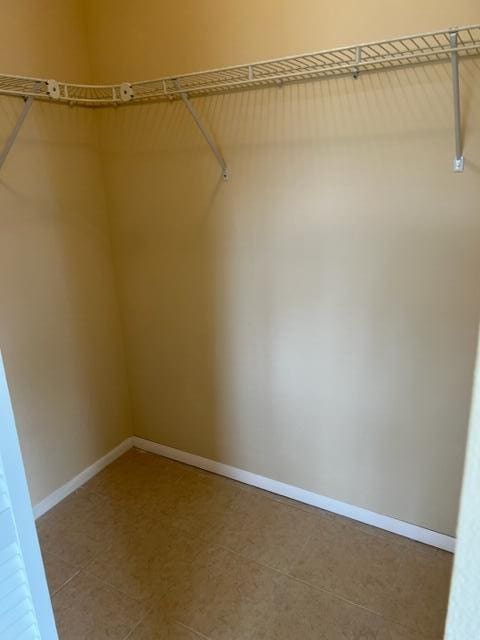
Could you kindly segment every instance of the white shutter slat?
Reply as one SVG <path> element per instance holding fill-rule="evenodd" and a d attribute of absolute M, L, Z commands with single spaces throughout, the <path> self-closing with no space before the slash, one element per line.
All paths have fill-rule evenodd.
<path fill-rule="evenodd" d="M 28 600 L 23 599 L 14 607 L 9 609 L 7 613 L 2 618 L 0 626 L 0 637 L 4 640 L 10 640 L 16 638 L 24 630 L 29 628 L 34 623 L 34 615 Z"/>
<path fill-rule="evenodd" d="M 17 556 L 18 554 L 18 548 L 16 540 L 11 543 L 13 544 L 8 545 L 4 548 L 0 547 L 0 565 L 1 565 L 12 557 Z"/>
<path fill-rule="evenodd" d="M 19 637 L 27 631 L 31 629 L 34 631 L 34 627 L 36 623 L 36 619 L 32 610 L 15 622 L 10 627 L 3 631 L 1 636 L 3 640 L 18 640 Z"/>
<path fill-rule="evenodd" d="M 7 614 L 10 609 L 16 607 L 20 602 L 24 601 L 28 601 L 29 593 L 27 585 L 21 584 L 8 593 L 8 595 L 3 598 L 0 604 L 0 616 L 2 617 Z"/>
<path fill-rule="evenodd" d="M 7 485 L 3 471 L 2 461 L 0 458 L 0 640 L 35 640 L 40 638 L 30 590 L 28 582 L 10 501 Z"/>
<path fill-rule="evenodd" d="M 0 549 L 4 548 L 16 541 L 17 537 L 11 509 L 9 507 L 0 512 Z"/>
<path fill-rule="evenodd" d="M 15 553 L 3 563 L 0 567 L 0 591 L 2 588 L 2 583 L 12 576 L 15 573 L 22 569 L 22 564 L 21 559 L 18 555 L 18 553 Z"/>
<path fill-rule="evenodd" d="M 40 637 L 37 624 L 36 621 L 31 627 L 27 629 L 16 638 L 15 640 L 41 640 Z"/>
<path fill-rule="evenodd" d="M 1 491 L 0 494 L 0 511 L 2 511 L 8 507 L 9 506 L 8 497 L 6 493 L 7 492 Z"/>
<path fill-rule="evenodd" d="M 6 489 L 7 484 L 4 476 L 3 471 L 0 464 L 0 511 L 2 511 L 10 506 L 10 504 L 7 490 Z"/>
<path fill-rule="evenodd" d="M 25 572 L 20 568 L 0 583 L 0 599 L 4 600 L 8 603 L 10 600 L 10 594 L 20 586 L 26 585 Z"/>
<path fill-rule="evenodd" d="M 35 524 L 10 395 L 1 352 L 0 353 L 0 640 L 58 640 L 58 636 Z"/>

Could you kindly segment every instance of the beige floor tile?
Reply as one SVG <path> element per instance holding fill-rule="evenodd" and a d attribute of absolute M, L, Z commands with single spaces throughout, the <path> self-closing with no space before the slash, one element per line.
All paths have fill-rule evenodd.
<path fill-rule="evenodd" d="M 205 636 L 200 635 L 168 617 L 161 609 L 155 607 L 142 621 L 134 630 L 130 636 L 128 636 L 128 640 L 205 640 Z"/>
<path fill-rule="evenodd" d="M 317 507 L 304 503 L 298 501 L 287 497 L 272 493 L 269 493 L 271 499 L 282 503 L 305 512 L 315 515 L 322 515 L 326 517 L 331 517 L 336 518 L 336 515 Z"/>
<path fill-rule="evenodd" d="M 81 572 L 64 586 L 53 598 L 53 605 L 58 630 L 61 640 L 123 640 L 127 635 L 144 616 L 145 610 L 139 603 L 101 582 L 94 577 L 85 572 Z"/>
<path fill-rule="evenodd" d="M 176 583 L 159 603 L 160 609 L 182 624 L 212 640 L 249 640 L 262 619 L 272 604 L 276 585 L 284 578 L 281 574 L 225 550 L 217 548 L 211 548 L 201 552 L 192 564 L 187 575 Z"/>
<path fill-rule="evenodd" d="M 441 639 L 447 603 L 452 555 L 385 532 L 381 533 L 344 522 L 326 519 L 310 539 L 292 571 L 292 575 L 315 586 L 326 590 L 378 613 L 432 640 Z"/>
<path fill-rule="evenodd" d="M 288 571 L 314 530 L 318 520 L 318 515 L 302 511 L 264 496 L 244 492 L 237 497 L 230 510 L 226 513 L 223 524 L 211 532 L 208 540 L 218 545 L 223 546 L 256 561 L 283 572 Z"/>
<path fill-rule="evenodd" d="M 47 513 L 45 517 L 47 520 L 53 516 L 59 519 L 71 521 L 69 522 L 75 525 L 78 520 L 87 519 L 91 514 L 95 514 L 109 501 L 104 497 L 100 496 L 87 490 L 83 486 L 68 496 Z"/>
<path fill-rule="evenodd" d="M 109 499 L 82 488 L 69 496 L 46 514 L 42 520 L 47 523 L 60 526 L 66 525 L 72 529 L 81 532 L 89 538 L 98 541 L 103 541 L 117 525 L 122 517 L 122 511 Z"/>
<path fill-rule="evenodd" d="M 413 634 L 402 627 L 364 609 L 290 578 L 286 578 L 277 588 L 274 601 L 252 636 L 251 640 L 423 640 L 422 636 Z"/>
<path fill-rule="evenodd" d="M 37 522 L 42 539 L 52 553 L 56 553 L 52 543 L 59 538 L 73 539 L 72 551 L 77 551 L 75 542 L 79 539 L 81 547 L 88 545 L 93 553 L 88 553 L 85 560 L 80 550 L 78 550 L 81 557 L 79 564 L 83 566 L 92 560 L 94 556 L 108 549 L 116 538 L 133 537 L 136 528 L 143 530 L 147 527 L 147 522 L 153 521 L 158 510 L 159 495 L 166 494 L 171 502 L 174 499 L 167 480 L 159 490 L 157 480 L 145 480 L 141 485 L 135 481 L 130 482 L 129 478 L 135 478 L 141 474 L 142 464 L 123 461 L 120 472 L 117 467 L 114 475 L 123 478 L 125 491 L 114 498 L 93 492 L 94 483 L 89 483 L 64 500 Z M 141 460 L 144 456 L 138 456 Z M 138 466 L 140 472 L 136 472 Z"/>
<path fill-rule="evenodd" d="M 49 553 L 55 556 L 76 568 L 82 568 L 89 564 L 93 559 L 103 548 L 101 541 L 93 539 L 88 536 L 83 532 L 70 527 L 67 522 L 60 521 L 56 519 L 46 520 L 42 518 L 37 522 L 37 529 L 40 545 L 43 553 Z"/>
<path fill-rule="evenodd" d="M 57 557 L 44 551 L 42 554 L 49 589 L 51 596 L 55 593 L 69 580 L 78 573 L 79 569 L 76 568 Z"/>
<path fill-rule="evenodd" d="M 274 500 L 308 513 L 330 519 L 346 526 L 358 529 L 366 533 L 388 539 L 400 544 L 404 542 L 408 545 L 411 541 L 408 539 L 380 528 L 357 521 L 347 517 L 307 504 L 279 495 L 263 491 L 261 492 Z"/>
<path fill-rule="evenodd" d="M 153 596 L 158 598 L 164 594 L 173 581 L 182 577 L 201 548 L 198 541 L 188 536 L 181 531 L 170 526 L 166 520 L 161 524 L 157 521 L 153 523 L 146 520 L 144 528 L 136 530 L 133 534 L 125 533 L 113 539 L 110 548 L 96 557 L 88 567 L 89 572 L 117 588 L 121 591 L 138 600 L 147 600 Z"/>
<path fill-rule="evenodd" d="M 325 510 L 320 508 L 297 501 L 280 495 L 270 494 L 274 500 L 287 504 L 297 509 L 313 514 L 319 515 L 326 518 L 329 518 L 341 524 L 360 529 L 364 532 L 373 535 L 394 539 L 398 542 L 401 542 L 407 539 L 379 528 Z"/>
<path fill-rule="evenodd" d="M 412 628 L 421 632 L 430 640 L 439 640 L 443 635 L 448 599 L 453 557 L 450 553 L 411 542 L 405 548 L 402 565 L 398 577 L 398 582 L 396 606 L 393 618 Z"/>
<path fill-rule="evenodd" d="M 237 486 L 226 479 L 214 474 L 191 469 L 178 482 L 172 489 L 170 496 L 171 500 L 169 504 L 164 503 L 159 507 L 162 512 L 169 516 L 174 524 L 187 532 L 197 535 L 209 535 L 213 532 L 219 530 L 230 516 L 232 506 L 241 491 Z"/>
<path fill-rule="evenodd" d="M 188 467 L 156 455 L 131 450 L 117 461 L 108 467 L 85 485 L 85 488 L 111 500 L 112 504 L 121 509 L 123 513 L 128 512 L 130 520 L 137 519 L 141 513 L 148 511 L 152 514 L 157 513 L 174 513 L 181 491 L 177 486 L 181 478 L 190 472 Z"/>
<path fill-rule="evenodd" d="M 292 575 L 314 586 L 324 589 L 355 603 L 362 605 L 382 615 L 389 616 L 394 611 L 397 594 L 397 578 L 403 557 L 401 544 L 372 535 L 342 522 L 324 517 L 306 545 L 298 561 L 292 569 Z"/>
<path fill-rule="evenodd" d="M 123 499 L 126 493 L 130 494 L 138 491 L 147 486 L 155 486 L 166 482 L 171 483 L 177 480 L 183 474 L 183 466 L 165 458 L 131 449 L 84 485 L 85 489 L 97 493 L 106 497 Z"/>
<path fill-rule="evenodd" d="M 133 629 L 128 640 L 283 640 L 440 640 L 445 615 L 452 556 L 383 531 L 157 456 L 131 450 L 37 522 L 50 588 L 53 592 L 61 639 L 124 639 L 124 629 Z"/>

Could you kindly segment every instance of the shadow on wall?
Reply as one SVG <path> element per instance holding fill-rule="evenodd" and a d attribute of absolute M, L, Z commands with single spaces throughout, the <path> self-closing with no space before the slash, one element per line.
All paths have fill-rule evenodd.
<path fill-rule="evenodd" d="M 133 397 L 136 435 L 229 464 L 449 534 L 454 533 L 460 487 L 478 319 L 480 251 L 478 128 L 470 114 L 479 107 L 478 61 L 472 59 L 461 66 L 465 113 L 467 170 L 461 177 L 451 171 L 453 152 L 452 99 L 448 64 L 305 84 L 196 99 L 195 104 L 215 135 L 231 168 L 231 181 L 224 183 L 214 159 L 181 103 L 135 106 L 102 112 L 101 135 Z"/>
<path fill-rule="evenodd" d="M 99 157 L 96 115 L 91 111 L 36 102 L 33 107 L 0 174 L 0 268 L 1 324 L 0 345 L 4 354 L 33 502 L 43 498 L 118 444 L 130 431 L 126 384 L 111 259 L 111 245 Z M 4 97 L 0 102 L 1 140 L 7 139 L 24 102 Z M 52 454 L 61 450 L 62 456 Z"/>

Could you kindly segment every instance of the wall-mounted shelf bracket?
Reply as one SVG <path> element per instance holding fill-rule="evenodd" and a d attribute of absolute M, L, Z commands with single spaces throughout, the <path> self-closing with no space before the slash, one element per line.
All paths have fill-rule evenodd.
<path fill-rule="evenodd" d="M 362 61 L 362 48 L 363 47 L 359 46 L 355 48 L 355 60 L 356 64 L 360 65 Z M 353 78 L 356 79 L 359 77 L 360 71 L 359 66 L 355 66 L 357 67 L 353 67 L 352 72 Z"/>
<path fill-rule="evenodd" d="M 188 94 L 182 92 L 180 95 L 183 102 L 187 108 L 204 138 L 212 151 L 221 167 L 223 179 L 228 181 L 229 175 L 229 170 L 224 158 L 213 137 L 204 124 L 195 108 L 189 99 Z"/>
<path fill-rule="evenodd" d="M 10 151 L 14 144 L 22 126 L 33 104 L 34 100 L 34 96 L 30 96 L 25 99 L 24 105 L 22 110 L 10 135 L 6 141 L 4 145 L 3 149 L 0 154 L 0 170 L 5 162 Z"/>
<path fill-rule="evenodd" d="M 462 143 L 461 118 L 460 95 L 459 73 L 458 66 L 458 34 L 455 30 L 449 34 L 451 50 L 451 61 L 452 75 L 453 95 L 454 117 L 455 139 L 455 156 L 453 166 L 455 172 L 463 172 L 464 168 L 464 161 Z"/>

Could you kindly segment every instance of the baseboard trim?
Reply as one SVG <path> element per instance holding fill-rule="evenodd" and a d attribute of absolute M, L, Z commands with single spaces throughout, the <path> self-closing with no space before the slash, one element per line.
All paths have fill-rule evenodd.
<path fill-rule="evenodd" d="M 79 488 L 94 476 L 119 457 L 133 446 L 133 438 L 129 437 L 105 455 L 62 486 L 57 489 L 34 506 L 33 509 L 35 519 L 39 518 L 66 497 Z"/>
<path fill-rule="evenodd" d="M 455 538 L 409 523 L 355 506 L 306 490 L 219 462 L 153 442 L 149 440 L 135 436 L 126 439 L 100 459 L 35 505 L 33 509 L 35 518 L 39 518 L 62 500 L 80 487 L 120 456 L 134 446 L 140 449 L 227 477 L 258 488 L 353 519 L 452 553 L 455 551 Z"/>
<path fill-rule="evenodd" d="M 402 521 L 336 500 L 278 481 L 209 459 L 163 445 L 135 436 L 132 445 L 142 450 L 156 454 L 233 479 L 300 502 L 311 505 L 402 536 L 453 553 L 455 549 L 455 538 L 412 524 Z"/>

